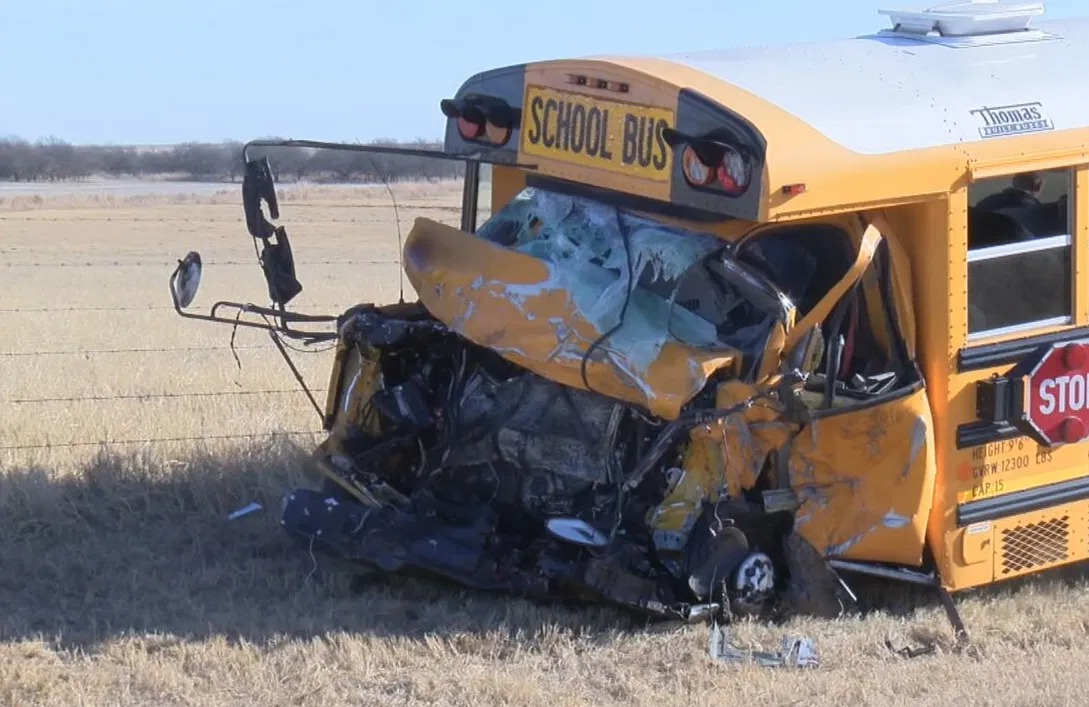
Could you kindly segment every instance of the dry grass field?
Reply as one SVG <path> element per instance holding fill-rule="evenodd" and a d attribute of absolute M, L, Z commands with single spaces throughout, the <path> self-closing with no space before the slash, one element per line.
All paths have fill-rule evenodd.
<path fill-rule="evenodd" d="M 203 311 L 218 298 L 264 303 L 264 286 L 242 218 L 238 187 L 191 194 L 79 190 L 0 194 L 0 650 L 0 706 L 174 706 L 490 704 L 527 706 L 736 704 L 741 705 L 1060 705 L 1089 703 L 1089 583 L 1080 573 L 1068 572 L 958 597 L 964 620 L 981 652 L 978 658 L 949 651 L 951 631 L 933 598 L 900 590 L 876 601 L 867 615 L 831 622 L 800 620 L 781 626 L 742 624 L 733 633 L 740 645 L 773 649 L 784 632 L 812 637 L 823 663 L 813 672 L 717 664 L 707 658 L 707 627 L 648 627 L 610 609 L 549 608 L 432 583 L 377 581 L 362 586 L 286 541 L 273 510 L 228 522 L 227 513 L 255 499 L 275 510 L 281 490 L 307 476 L 306 451 L 319 420 L 264 333 L 239 329 L 232 356 L 230 327 L 180 319 L 171 309 L 166 281 L 177 258 L 197 248 L 205 261 L 204 282 L 193 309 Z M 295 310 L 333 313 L 357 301 L 398 297 L 396 222 L 383 189 L 297 187 L 283 197 L 282 220 L 289 228 L 304 289 Z M 449 185 L 396 187 L 404 233 L 418 214 L 454 222 L 458 192 Z M 294 356 L 306 380 L 321 400 L 330 355 L 326 352 Z M 885 638 L 901 643 L 935 639 L 939 653 L 907 661 L 889 652 Z"/>

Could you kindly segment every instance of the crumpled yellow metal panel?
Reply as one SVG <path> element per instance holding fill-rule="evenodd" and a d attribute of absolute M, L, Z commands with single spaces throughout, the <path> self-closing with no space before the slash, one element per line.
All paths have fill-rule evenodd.
<path fill-rule="evenodd" d="M 928 517 L 932 506 L 936 471 L 932 417 L 925 388 L 921 387 L 901 399 L 815 418 L 799 433 L 790 446 L 789 469 L 791 484 L 801 503 L 794 522 L 797 532 L 827 557 L 919 565 L 924 544 Z"/>
<path fill-rule="evenodd" d="M 889 275 L 891 283 L 892 300 L 890 304 L 896 314 L 896 319 L 899 330 L 897 338 L 903 342 L 911 359 L 916 358 L 916 340 L 915 303 L 911 279 L 911 260 L 900 238 L 890 224 L 884 212 L 870 212 L 865 215 L 884 236 L 889 250 Z M 871 314 L 880 343 L 887 348 L 892 345 L 886 340 L 881 342 L 884 326 L 877 326 L 877 316 Z M 876 282 L 867 298 L 871 303 L 880 301 L 874 296 L 877 290 Z"/>
<path fill-rule="evenodd" d="M 752 488 L 772 452 L 784 451 L 790 484 L 801 502 L 796 518 L 798 533 L 825 555 L 851 559 L 919 564 L 935 480 L 932 419 L 925 390 L 921 387 L 902 398 L 864 407 L 819 413 L 802 428 L 768 403 L 757 404 L 727 421 L 694 429 L 669 494 L 647 519 L 663 549 L 681 546 L 705 503 Z M 706 385 L 713 372 L 737 366 L 741 353 L 731 350 L 707 351 L 661 335 L 638 355 L 603 344 L 583 367 L 586 351 L 603 333 L 578 307 L 576 295 L 556 282 L 548 262 L 429 219 L 418 218 L 404 247 L 404 270 L 426 308 L 453 331 L 548 379 L 644 407 L 655 415 L 671 420 Z M 816 320 L 865 272 L 882 234 L 871 225 L 861 236 L 858 260 L 847 275 L 808 317 Z M 778 329 L 768 342 L 758 378 L 772 377 L 783 350 L 795 344 L 805 325 L 790 332 Z M 716 405 L 725 408 L 750 396 L 755 388 L 749 383 L 734 380 L 718 386 Z M 893 288 L 898 301 L 906 294 L 902 288 Z"/>
<path fill-rule="evenodd" d="M 583 390 L 582 365 L 587 350 L 602 333 L 578 310 L 571 293 L 554 282 L 548 263 L 430 219 L 418 218 L 404 245 L 404 271 L 426 308 L 455 332 L 550 380 Z M 665 337 L 660 341 L 645 344 L 656 348 L 645 366 L 639 357 L 609 347 L 608 340 L 598 347 L 586 365 L 586 378 L 592 391 L 640 406 L 664 419 L 676 419 L 682 407 L 704 387 L 711 373 L 738 363 L 740 352 L 728 349 L 709 351 Z"/>
<path fill-rule="evenodd" d="M 739 497 L 743 491 L 754 487 L 769 454 L 782 448 L 798 430 L 797 425 L 785 419 L 775 403 L 767 400 L 758 402 L 745 410 L 725 420 L 696 428 L 690 434 L 681 469 L 665 498 L 651 513 L 648 523 L 656 534 L 660 550 L 664 540 L 666 546 L 682 544 L 701 513 L 704 501 L 716 502 L 727 497 Z M 756 386 L 739 381 L 728 381 L 718 386 L 716 393 L 716 406 L 721 409 L 737 405 L 754 394 Z"/>
<path fill-rule="evenodd" d="M 727 490 L 731 496 L 739 496 L 743 491 L 754 487 L 770 454 L 783 448 L 798 429 L 797 424 L 787 419 L 777 404 L 770 400 L 764 400 L 721 423 L 723 430 L 720 437 L 725 454 Z M 728 407 L 743 401 L 755 391 L 754 387 L 738 381 L 729 381 L 719 386 L 717 393 L 717 406 Z"/>
<path fill-rule="evenodd" d="M 680 551 L 687 542 L 688 535 L 700 516 L 705 501 L 715 501 L 726 496 L 726 483 L 720 425 L 715 424 L 695 429 L 690 434 L 681 466 L 669 473 L 675 475 L 670 491 L 659 505 L 650 511 L 647 521 L 654 535 L 655 542 L 659 551 Z"/>

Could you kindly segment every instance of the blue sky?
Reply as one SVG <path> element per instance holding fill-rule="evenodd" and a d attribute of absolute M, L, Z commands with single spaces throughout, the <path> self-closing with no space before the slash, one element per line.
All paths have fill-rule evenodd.
<path fill-rule="evenodd" d="M 887 26 L 887 18 L 877 14 L 878 7 L 912 5 L 912 0 L 755 0 L 560 0 L 520 2 L 433 0 L 189 0 L 172 2 L 149 0 L 0 0 L 0 135 L 16 135 L 33 140 L 50 135 L 76 143 L 157 144 L 191 140 L 246 139 L 274 134 L 297 138 L 347 140 L 437 138 L 444 123 L 437 104 L 476 71 L 521 61 L 605 53 L 648 54 L 730 46 L 824 40 L 867 33 Z M 1047 0 L 1047 19 L 1089 14 L 1087 0 Z"/>

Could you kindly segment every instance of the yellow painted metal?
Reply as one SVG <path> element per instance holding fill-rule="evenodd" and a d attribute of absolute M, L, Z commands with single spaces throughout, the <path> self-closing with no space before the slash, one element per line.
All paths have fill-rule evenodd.
<path fill-rule="evenodd" d="M 673 150 L 665 141 L 663 129 L 675 126 L 675 113 L 669 108 L 641 105 L 637 103 L 612 100 L 571 91 L 552 89 L 537 85 L 527 85 L 522 112 L 526 117 L 521 135 L 520 150 L 528 158 L 550 158 L 559 162 L 667 183 L 672 176 Z"/>
<path fill-rule="evenodd" d="M 988 520 L 980 523 L 973 524 L 958 531 L 961 545 L 961 560 L 964 565 L 978 565 L 986 563 L 988 567 L 992 566 L 995 552 L 994 539 L 994 524 Z"/>
<path fill-rule="evenodd" d="M 669 202 L 676 155 L 658 152 L 661 126 L 674 124 L 679 92 L 689 88 L 746 118 L 766 137 L 768 148 L 758 219 L 701 225 L 655 214 L 663 221 L 712 231 L 730 242 L 752 237 L 781 223 L 842 223 L 861 252 L 851 280 L 793 329 L 777 333 L 758 371 L 765 380 L 778 373 L 778 356 L 822 318 L 846 288 L 860 278 L 875 338 L 887 352 L 900 335 L 923 373 L 926 387 L 867 407 L 822 417 L 801 430 L 772 407 L 754 407 L 729 421 L 692 431 L 675 486 L 652 515 L 652 528 L 681 540 L 704 499 L 751 490 L 764 471 L 786 472 L 791 487 L 802 492 L 798 531 L 825 554 L 847 558 L 919 564 L 928 544 L 944 586 L 955 591 L 1087 557 L 1089 501 L 962 528 L 956 522 L 958 505 L 1083 476 L 1089 471 L 1089 442 L 1044 450 L 1023 437 L 962 449 L 957 448 L 957 428 L 976 421 L 976 383 L 1009 367 L 960 372 L 956 363 L 960 349 L 1089 325 L 1089 129 L 1052 131 L 886 154 L 859 154 L 834 142 L 792 114 L 728 82 L 688 67 L 657 59 L 611 58 L 533 63 L 527 66 L 524 114 L 536 130 L 522 130 L 518 159 L 535 165 L 538 174 Z M 1073 167 L 1074 324 L 968 341 L 968 186 L 972 181 L 1061 166 Z M 580 339 L 593 340 L 597 332 L 573 315 L 561 295 L 542 294 L 525 303 L 536 316 L 528 320 L 479 281 L 539 285 L 549 276 L 543 263 L 422 218 L 405 244 L 405 268 L 423 303 L 441 320 L 460 323 L 462 333 L 479 344 L 503 350 L 511 360 L 561 383 L 582 388 L 578 366 L 554 357 L 555 333 L 537 327 L 551 317 L 563 317 Z M 591 362 L 586 373 L 592 389 L 672 419 L 689 393 L 737 363 L 737 352 L 707 353 L 676 345 L 662 351 L 639 388 L 601 362 Z M 899 332 L 888 330 L 878 304 L 882 291 L 869 265 L 880 235 L 888 247 L 892 281 L 890 304 Z M 493 169 L 492 208 L 496 210 L 525 185 L 528 172 L 498 165 Z M 568 83 L 572 73 L 630 85 L 624 98 Z M 726 406 L 752 393 L 750 385 L 727 381 L 717 387 L 718 405 Z M 358 364 L 339 350 L 333 382 L 341 387 Z M 562 136 L 544 117 L 551 100 L 550 119 L 571 108 Z M 333 436 L 343 433 L 347 418 L 337 408 Z M 783 195 L 781 185 L 806 184 L 803 194 Z M 358 405 L 330 391 L 327 412 L 336 404 Z M 1064 559 L 1046 559 L 1060 541 L 1067 543 Z M 576 104 L 587 122 L 571 127 Z M 632 119 L 641 126 L 636 143 L 631 140 Z M 1009 564 L 1014 551 L 1031 561 Z M 470 307 L 482 315 L 465 318 Z"/>

